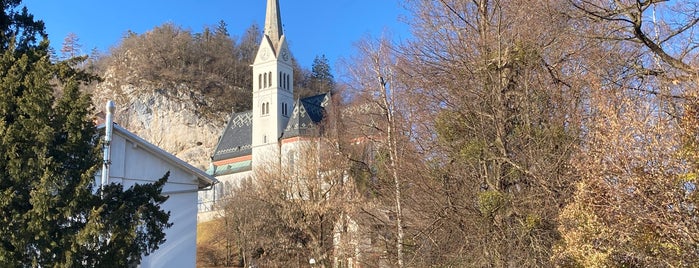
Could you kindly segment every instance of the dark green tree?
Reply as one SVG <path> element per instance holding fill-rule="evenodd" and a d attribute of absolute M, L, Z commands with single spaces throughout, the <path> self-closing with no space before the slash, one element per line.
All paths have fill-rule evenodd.
<path fill-rule="evenodd" d="M 316 56 L 313 62 L 311 70 L 310 78 L 311 88 L 312 88 L 319 93 L 327 92 L 334 89 L 334 78 L 331 72 L 331 68 L 328 60 L 324 54 L 320 56 Z"/>
<path fill-rule="evenodd" d="M 25 8 L 17 12 L 19 1 L 2 1 L 3 11 L 0 16 L 0 149 L 0 267 L 92 267 L 110 265 L 118 267 L 140 262 L 142 255 L 152 252 L 165 240 L 163 229 L 170 226 L 168 213 L 161 210 L 160 205 L 167 199 L 160 194 L 167 175 L 156 183 L 137 186 L 124 190 L 121 185 L 112 185 L 104 189 L 104 200 L 94 189 L 95 174 L 100 164 L 99 138 L 91 118 L 92 112 L 90 96 L 81 92 L 78 87 L 96 77 L 74 69 L 73 61 L 54 63 L 50 61 L 49 45 L 42 22 L 34 20 Z"/>
<path fill-rule="evenodd" d="M 320 56 L 316 56 L 313 62 L 312 67 L 312 71 L 311 76 L 313 79 L 317 79 L 329 84 L 334 84 L 334 77 L 331 72 L 331 68 L 329 64 L 328 60 L 324 54 Z"/>
<path fill-rule="evenodd" d="M 228 25 L 224 20 L 220 20 L 216 27 L 214 32 L 216 36 L 229 37 L 230 37 L 230 35 L 227 29 Z"/>
<path fill-rule="evenodd" d="M 43 21 L 35 21 L 33 15 L 29 14 L 27 8 L 17 9 L 22 0 L 0 0 L 0 4 L 4 12 L 0 13 L 0 49 L 5 50 L 10 47 L 10 43 L 6 41 L 13 39 L 16 45 L 15 49 L 21 51 L 31 45 L 36 43 L 38 37 L 45 38 L 47 37 Z"/>
<path fill-rule="evenodd" d="M 294 93 L 296 98 L 302 98 L 312 96 L 319 94 L 326 93 L 335 89 L 335 83 L 328 60 L 324 55 L 316 56 L 313 62 L 310 71 L 306 68 L 301 67 L 297 60 L 292 56 L 292 63 L 294 71 Z"/>

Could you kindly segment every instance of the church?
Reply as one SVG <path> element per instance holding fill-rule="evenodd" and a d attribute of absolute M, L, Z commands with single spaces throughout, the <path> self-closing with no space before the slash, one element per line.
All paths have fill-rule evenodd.
<path fill-rule="evenodd" d="M 328 195 L 333 185 L 345 185 L 349 178 L 348 167 L 334 162 L 337 152 L 326 147 L 339 148 L 336 142 L 325 139 L 331 135 L 340 140 L 336 121 L 341 116 L 338 105 L 333 105 L 331 92 L 303 98 L 294 98 L 293 67 L 286 37 L 283 30 L 278 0 L 267 0 L 266 15 L 263 36 L 253 63 L 252 110 L 232 114 L 211 157 L 211 164 L 206 174 L 213 175 L 218 182 L 211 191 L 199 192 L 198 222 L 207 222 L 221 215 L 220 207 L 224 205 L 230 191 L 259 172 L 271 171 L 291 175 L 290 191 L 286 193 L 290 198 L 304 199 Z M 343 212 L 335 222 L 330 223 L 332 233 L 326 238 L 333 248 L 332 263 L 337 267 L 360 267 L 359 260 L 369 260 L 386 268 L 386 253 L 379 242 L 388 238 L 375 235 L 385 233 L 386 222 L 390 222 L 384 211 L 368 206 L 385 220 L 380 223 L 369 222 L 367 229 L 360 226 L 352 216 Z M 382 139 L 364 127 L 357 126 L 343 129 L 343 134 L 349 141 L 350 147 L 355 147 L 361 157 L 373 158 L 374 147 L 372 142 L 362 138 L 369 132 L 373 139 Z M 370 122 L 375 122 L 371 117 L 376 114 L 371 106 L 361 104 L 357 106 L 342 107 L 347 116 L 360 114 Z M 316 177 L 335 178 L 319 183 L 316 188 L 307 186 L 312 184 L 302 180 Z M 352 198 L 352 194 L 339 194 L 340 198 Z M 324 166 L 313 166 L 322 161 Z M 321 254 L 319 258 L 330 258 Z M 331 206 L 336 203 L 328 202 Z"/>
<path fill-rule="evenodd" d="M 250 177 L 256 168 L 271 164 L 281 165 L 283 159 L 292 164 L 299 145 L 305 140 L 314 136 L 319 132 L 320 124 L 331 101 L 330 93 L 317 95 L 300 99 L 294 99 L 293 70 L 288 43 L 283 30 L 278 0 L 267 0 L 267 6 L 263 37 L 252 66 L 253 78 L 253 97 L 252 110 L 232 114 L 213 153 L 211 165 L 207 173 L 216 177 L 220 182 L 213 191 L 201 192 L 199 198 L 199 221 L 209 220 L 217 202 L 229 190 L 243 179 Z"/>

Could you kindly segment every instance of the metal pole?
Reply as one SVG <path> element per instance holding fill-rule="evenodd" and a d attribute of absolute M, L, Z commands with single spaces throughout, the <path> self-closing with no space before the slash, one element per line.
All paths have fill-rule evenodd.
<path fill-rule="evenodd" d="M 104 148 L 103 164 L 100 189 L 103 191 L 105 186 L 109 183 L 110 168 L 111 162 L 111 146 L 113 126 L 113 114 L 115 110 L 115 104 L 113 100 L 109 100 L 106 105 L 105 131 L 105 135 L 103 148 Z"/>

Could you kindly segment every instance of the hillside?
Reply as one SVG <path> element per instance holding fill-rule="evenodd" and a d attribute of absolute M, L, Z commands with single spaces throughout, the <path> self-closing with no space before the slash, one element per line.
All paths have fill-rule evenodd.
<path fill-rule="evenodd" d="M 222 116 L 218 119 L 211 116 L 204 116 L 198 112 L 193 100 L 186 94 L 163 94 L 171 89 L 147 84 L 132 84 L 120 85 L 114 89 L 113 78 L 107 78 L 104 82 L 97 85 L 93 99 L 95 107 L 102 108 L 108 99 L 116 100 L 117 108 L 114 121 L 141 137 L 199 168 L 205 169 L 208 165 L 210 155 L 216 145 L 221 127 L 226 118 Z M 181 88 L 188 88 L 185 84 Z"/>
<path fill-rule="evenodd" d="M 180 158 L 204 170 L 208 165 L 210 155 L 216 145 L 220 132 L 232 110 L 248 110 L 251 105 L 251 94 L 248 90 L 252 75 L 249 70 L 259 38 L 257 26 L 253 25 L 238 43 L 227 34 L 225 22 L 221 22 L 215 29 L 205 28 L 202 33 L 193 33 L 172 24 L 165 24 L 142 34 L 129 32 L 118 45 L 107 54 L 96 59 L 91 66 L 103 80 L 87 89 L 93 94 L 94 105 L 100 111 L 108 99 L 115 100 L 117 107 L 115 122 Z"/>
<path fill-rule="evenodd" d="M 86 65 L 104 80 L 91 86 L 87 89 L 93 96 L 93 103 L 99 113 L 107 100 L 114 100 L 117 105 L 115 121 L 129 130 L 182 159 L 202 169 L 207 169 L 214 148 L 231 112 L 250 110 L 252 103 L 252 74 L 251 65 L 261 38 L 261 30 L 253 23 L 241 37 L 231 37 L 227 31 L 225 22 L 221 21 L 215 28 L 203 28 L 202 33 L 195 33 L 172 24 L 165 24 L 142 34 L 130 32 L 106 55 L 92 58 Z M 332 84 L 332 77 L 325 57 L 314 60 L 313 72 L 303 69 L 294 61 L 294 87 L 297 96 L 306 96 L 327 91 Z"/>

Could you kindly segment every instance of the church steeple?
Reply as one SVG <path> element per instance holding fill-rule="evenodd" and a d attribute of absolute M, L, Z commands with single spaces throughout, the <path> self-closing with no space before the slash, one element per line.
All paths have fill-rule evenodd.
<path fill-rule="evenodd" d="M 278 142 L 289 120 L 293 105 L 293 67 L 287 41 L 282 29 L 279 0 L 267 0 L 267 6 L 264 33 L 257 55 L 253 63 L 253 98 L 252 133 L 252 161 L 254 166 L 266 162 L 265 158 L 278 159 L 279 151 Z"/>
<path fill-rule="evenodd" d="M 266 17 L 265 24 L 264 33 L 269 39 L 272 43 L 276 51 L 278 51 L 281 37 L 283 36 L 283 31 L 281 19 L 281 15 L 279 7 L 279 0 L 268 0 L 267 3 Z"/>

